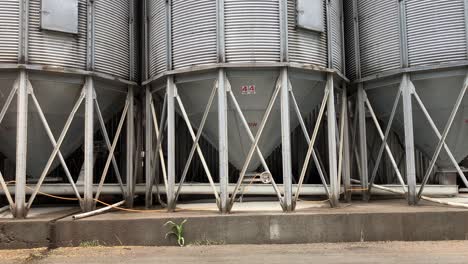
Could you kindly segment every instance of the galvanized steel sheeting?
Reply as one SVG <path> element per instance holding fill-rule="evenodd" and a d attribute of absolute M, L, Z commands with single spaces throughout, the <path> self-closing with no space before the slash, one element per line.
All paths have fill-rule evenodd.
<path fill-rule="evenodd" d="M 343 53 L 342 46 L 343 48 L 342 33 L 342 23 L 341 19 L 342 13 L 341 0 L 331 0 L 329 5 L 330 11 L 330 20 L 331 26 L 330 24 L 331 41 L 332 59 L 332 63 L 331 68 L 338 69 L 336 70 L 343 71 L 342 64 L 343 59 L 342 57 Z"/>
<path fill-rule="evenodd" d="M 202 64 L 217 63 L 217 39 L 216 0 L 172 0 L 172 50 L 173 68 L 177 69 L 190 66 Z"/>
<path fill-rule="evenodd" d="M 358 0 L 359 20 L 360 47 L 361 67 L 361 71 L 363 77 L 380 72 L 399 68 L 401 64 L 400 55 L 399 11 L 398 1 L 382 0 Z"/>
<path fill-rule="evenodd" d="M 87 21 L 87 5 L 86 0 L 79 0 L 79 32 L 77 36 L 46 31 L 41 31 L 40 25 L 41 17 L 40 12 L 41 4 L 41 0 L 30 0 L 29 11 L 29 44 L 28 48 L 29 52 L 29 63 L 36 64 L 44 64 L 65 67 L 70 67 L 74 68 L 85 69 L 86 65 Z"/>
<path fill-rule="evenodd" d="M 464 0 L 444 0 L 434 1 L 406 0 L 406 6 L 408 45 L 409 60 L 410 66 L 414 66 L 433 63 L 454 61 L 459 60 L 465 60 L 467 57 L 467 47 L 465 27 L 465 21 Z"/>
<path fill-rule="evenodd" d="M 102 72 L 125 78 L 129 78 L 130 60 L 129 17 L 130 8 L 128 0 L 99 0 L 95 2 L 95 71 Z"/>
<path fill-rule="evenodd" d="M 19 0 L 0 0 L 0 62 L 9 63 L 15 63 L 18 61 L 18 57 L 19 27 Z"/>
<path fill-rule="evenodd" d="M 225 0 L 225 13 L 226 57 L 228 62 L 278 62 L 280 59 L 280 36 L 279 13 L 279 0 L 258 0 L 254 1 L 248 0 Z"/>
<path fill-rule="evenodd" d="M 346 74 L 349 79 L 353 80 L 357 78 L 357 69 L 356 65 L 357 65 L 355 36 L 354 27 L 354 15 L 353 0 L 343 0 L 344 25 L 345 45 L 345 50 Z"/>
<path fill-rule="evenodd" d="M 163 72 L 167 69 L 166 32 L 166 0 L 151 0 L 149 6 L 149 10 L 148 14 L 149 18 L 149 52 L 150 76 L 153 76 L 159 73 Z"/>
<path fill-rule="evenodd" d="M 300 29 L 296 29 L 295 25 L 296 17 L 296 9 L 294 0 L 288 0 L 288 33 L 289 61 L 299 63 L 314 64 L 320 66 L 327 67 L 328 63 L 327 61 L 328 57 L 327 40 L 327 36 L 326 32 L 322 33 Z M 324 15 L 323 19 L 326 20 L 326 10 L 324 7 Z"/>

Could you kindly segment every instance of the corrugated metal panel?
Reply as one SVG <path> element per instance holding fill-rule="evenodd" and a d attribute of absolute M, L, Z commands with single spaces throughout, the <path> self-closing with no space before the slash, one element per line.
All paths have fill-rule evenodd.
<path fill-rule="evenodd" d="M 341 71 L 343 70 L 342 59 L 342 28 L 341 22 L 342 10 L 340 0 L 330 0 L 330 12 L 331 20 L 330 18 L 331 28 L 331 36 L 332 60 L 333 68 Z"/>
<path fill-rule="evenodd" d="M 295 27 L 296 15 L 296 8 L 294 0 L 288 0 L 288 31 L 289 61 L 299 63 L 314 64 L 320 66 L 327 67 L 327 55 L 328 51 L 327 46 L 327 33 L 319 33 L 307 30 L 301 29 Z M 326 8 L 324 8 L 324 16 L 323 18 L 326 22 Z"/>
<path fill-rule="evenodd" d="M 134 0 L 134 4 L 133 8 L 134 12 L 134 17 L 133 30 L 134 34 L 130 37 L 134 45 L 134 52 L 129 56 L 133 56 L 134 65 L 133 69 L 134 75 L 132 76 L 134 81 L 139 81 L 141 78 L 141 62 L 139 58 L 139 52 L 141 48 L 141 44 L 140 39 L 141 35 L 139 33 L 139 29 L 140 23 L 137 22 L 140 20 L 139 5 L 138 0 Z"/>
<path fill-rule="evenodd" d="M 0 63 L 16 63 L 18 60 L 18 51 L 19 29 L 19 0 L 0 0 L 0 59 Z"/>
<path fill-rule="evenodd" d="M 278 62 L 280 59 L 280 36 L 279 13 L 279 0 L 258 0 L 254 1 L 244 0 L 225 0 L 225 32 L 226 58 L 228 62 Z"/>
<path fill-rule="evenodd" d="M 110 74 L 124 78 L 129 78 L 129 63 L 130 59 L 129 50 L 129 4 L 127 0 L 100 0 L 95 2 L 95 69 L 96 71 Z"/>
<path fill-rule="evenodd" d="M 216 0 L 172 0 L 172 52 L 173 68 L 176 69 L 190 66 L 217 62 L 217 39 Z"/>
<path fill-rule="evenodd" d="M 464 0 L 442 0 L 436 1 L 406 0 L 407 23 L 408 49 L 410 66 L 439 62 L 447 62 L 466 59 L 466 38 L 465 25 Z"/>
<path fill-rule="evenodd" d="M 345 51 L 346 73 L 347 77 L 353 80 L 357 78 L 356 60 L 356 56 L 355 47 L 356 49 L 355 40 L 354 24 L 353 9 L 353 0 L 344 0 L 343 4 L 344 12 L 344 22 L 345 46 Z"/>
<path fill-rule="evenodd" d="M 166 9 L 165 0 L 152 0 L 149 7 L 150 9 L 149 31 L 150 29 L 149 38 L 149 50 L 150 56 L 149 60 L 150 66 L 150 76 L 153 76 L 166 70 L 167 64 L 166 60 L 167 56 L 166 51 Z"/>
<path fill-rule="evenodd" d="M 363 77 L 383 71 L 399 68 L 401 64 L 400 59 L 399 21 L 399 11 L 398 1 L 384 0 L 358 0 L 359 20 L 360 47 L 361 65 L 361 71 Z"/>
<path fill-rule="evenodd" d="M 87 13 L 86 0 L 79 0 L 79 26 L 78 35 L 73 35 L 48 31 L 41 31 L 40 26 L 40 14 L 41 0 L 30 0 L 29 19 L 29 62 L 35 64 L 45 64 L 57 66 L 85 69 L 86 65 L 86 57 Z"/>

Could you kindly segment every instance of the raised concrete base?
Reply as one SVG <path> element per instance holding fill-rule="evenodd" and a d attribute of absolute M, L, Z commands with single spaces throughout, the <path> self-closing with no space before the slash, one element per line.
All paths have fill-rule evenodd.
<path fill-rule="evenodd" d="M 140 213 L 114 212 L 74 221 L 70 216 L 56 220 L 51 227 L 50 219 L 35 219 L 19 221 L 11 220 L 1 220 L 0 248 L 14 248 L 48 246 L 79 246 L 82 242 L 97 241 L 103 245 L 140 245 L 148 246 L 177 245 L 174 238 L 165 239 L 165 234 L 169 231 L 169 227 L 163 225 L 169 220 L 179 223 L 186 218 L 184 238 L 187 244 L 261 244 L 335 242 L 382 241 L 464 240 L 468 238 L 468 210 L 423 203 L 414 207 L 407 206 L 405 200 L 393 200 L 389 201 L 373 201 L 369 203 L 356 203 L 336 209 L 317 207 L 317 204 L 305 207 L 294 213 L 271 212 L 245 212 L 238 211 L 229 215 L 221 215 L 214 211 L 193 209 L 172 213 Z"/>

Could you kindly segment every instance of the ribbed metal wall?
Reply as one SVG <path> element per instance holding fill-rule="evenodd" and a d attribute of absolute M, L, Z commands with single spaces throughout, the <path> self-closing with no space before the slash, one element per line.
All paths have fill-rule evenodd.
<path fill-rule="evenodd" d="M 65 67 L 70 67 L 74 68 L 85 69 L 86 65 L 87 21 L 87 8 L 86 0 L 79 0 L 79 33 L 76 35 L 56 33 L 49 31 L 42 31 L 40 27 L 41 25 L 41 16 L 40 12 L 41 6 L 41 0 L 30 0 L 29 19 L 29 45 L 28 47 L 29 63 L 34 64 L 44 64 Z"/>
<path fill-rule="evenodd" d="M 18 51 L 19 29 L 19 0 L 0 0 L 0 59 L 0 63 L 16 63 L 18 60 Z"/>
<path fill-rule="evenodd" d="M 190 66 L 217 62 L 217 37 L 216 0 L 172 0 L 172 52 L 173 68 L 176 69 Z"/>
<path fill-rule="evenodd" d="M 400 55 L 399 13 L 399 1 L 387 0 L 358 0 L 359 20 L 360 47 L 361 65 L 362 77 L 379 72 L 399 68 L 401 64 Z"/>
<path fill-rule="evenodd" d="M 408 49 L 410 66 L 414 66 L 432 63 L 443 62 L 447 62 L 459 60 L 465 60 L 467 56 L 464 2 L 463 0 L 440 0 L 436 1 L 406 0 L 407 33 L 408 39 Z"/>
<path fill-rule="evenodd" d="M 288 37 L 289 61 L 298 63 L 313 64 L 320 66 L 327 67 L 328 65 L 327 58 L 328 60 L 327 37 L 327 32 L 321 33 L 300 29 L 295 27 L 296 21 L 296 9 L 295 0 L 288 0 Z M 324 12 L 323 20 L 326 21 L 326 10 Z M 325 0 L 324 5 L 325 7 Z"/>
<path fill-rule="evenodd" d="M 345 0 L 343 3 L 344 23 L 345 49 L 346 74 L 349 79 L 353 80 L 357 78 L 356 57 L 356 52 L 355 47 L 356 49 L 354 26 L 353 4 L 353 0 Z"/>
<path fill-rule="evenodd" d="M 228 62 L 278 62 L 280 59 L 280 35 L 279 12 L 279 0 L 258 0 L 254 1 L 248 0 L 225 0 L 225 34 L 226 58 Z"/>
<path fill-rule="evenodd" d="M 166 70 L 167 66 L 166 35 L 166 0 L 153 0 L 149 2 L 149 28 L 150 32 L 148 38 L 149 36 L 149 52 L 150 76 L 153 76 Z"/>
<path fill-rule="evenodd" d="M 330 0 L 330 15 L 331 39 L 332 61 L 332 68 L 342 71 L 344 66 L 342 64 L 343 60 L 343 52 L 342 47 L 343 49 L 342 30 L 342 9 L 340 0 Z M 344 1 L 350 1 L 346 0 Z"/>
<path fill-rule="evenodd" d="M 100 0 L 95 2 L 95 69 L 96 71 L 110 74 L 124 78 L 129 78 L 130 60 L 129 19 L 129 2 L 126 0 Z"/>

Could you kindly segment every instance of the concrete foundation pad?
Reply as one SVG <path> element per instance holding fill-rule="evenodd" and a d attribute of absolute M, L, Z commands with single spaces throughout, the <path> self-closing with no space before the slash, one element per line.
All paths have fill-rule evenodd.
<path fill-rule="evenodd" d="M 50 246 L 52 242 L 50 238 L 55 232 L 55 224 L 58 219 L 75 214 L 80 211 L 79 208 L 61 207 L 56 207 L 52 208 L 33 208 L 29 213 L 29 218 L 25 219 L 14 219 L 10 212 L 7 212 L 0 214 L 0 248 L 5 249 L 25 248 L 42 247 L 46 247 Z"/>
<path fill-rule="evenodd" d="M 297 211 L 293 213 L 284 213 L 280 211 L 265 210 L 258 213 L 251 208 L 275 209 L 276 202 L 241 203 L 231 215 L 220 215 L 211 204 L 191 204 L 181 205 L 177 211 L 172 213 L 162 212 L 132 213 L 133 212 L 116 211 L 79 220 L 73 220 L 69 211 L 63 211 L 60 218 L 44 217 L 40 219 L 14 220 L 4 220 L 0 221 L 2 239 L 0 244 L 1 248 L 51 246 L 78 246 L 83 243 L 92 242 L 107 246 L 118 245 L 153 246 L 176 245 L 174 237 L 166 239 L 165 236 L 170 227 L 163 225 L 170 220 L 179 223 L 186 219 L 184 238 L 187 244 L 272 244 L 334 242 L 389 241 L 464 240 L 468 238 L 468 209 L 446 207 L 422 202 L 417 206 L 409 207 L 404 200 L 388 200 L 365 203 L 357 202 L 334 209 L 329 208 L 325 202 L 302 202 Z"/>

